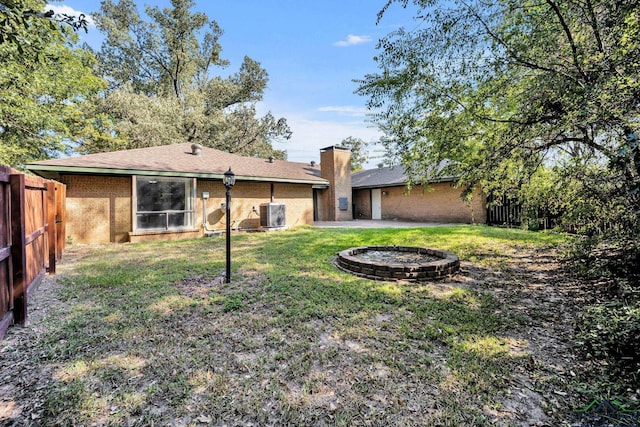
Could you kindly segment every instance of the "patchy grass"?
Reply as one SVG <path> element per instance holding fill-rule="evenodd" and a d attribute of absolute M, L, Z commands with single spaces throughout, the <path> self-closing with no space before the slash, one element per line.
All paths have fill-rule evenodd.
<path fill-rule="evenodd" d="M 506 306 L 505 300 L 490 292 L 494 287 L 506 292 L 518 290 L 526 276 L 499 279 L 515 257 L 542 252 L 563 242 L 564 236 L 476 226 L 405 229 L 328 229 L 300 228 L 293 231 L 232 235 L 233 273 L 232 284 L 223 284 L 224 240 L 219 238 L 92 247 L 72 270 L 59 276 L 61 305 L 49 317 L 47 330 L 37 340 L 37 366 L 46 366 L 37 382 L 19 391 L 39 401 L 30 411 L 34 425 L 200 425 L 204 424 L 259 425 L 518 425 L 526 414 L 513 406 L 513 383 L 532 363 L 527 338 L 520 332 L 531 324 L 534 314 Z M 339 272 L 331 263 L 336 252 L 349 247 L 374 244 L 417 245 L 452 250 L 464 260 L 462 273 L 448 281 L 435 283 L 375 282 Z M 539 366 L 538 377 L 544 377 L 547 368 Z"/>

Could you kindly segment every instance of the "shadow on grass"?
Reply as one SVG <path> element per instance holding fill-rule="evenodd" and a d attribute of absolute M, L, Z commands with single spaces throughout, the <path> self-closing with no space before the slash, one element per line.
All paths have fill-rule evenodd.
<path fill-rule="evenodd" d="M 224 266 L 224 240 L 216 239 L 110 246 L 92 250 L 72 272 L 62 277 L 64 306 L 39 344 L 42 348 L 40 363 L 48 367 L 46 385 L 23 390 L 43 397 L 43 418 L 50 424 L 163 424 L 180 420 L 185 423 L 328 424 L 346 425 L 371 423 L 383 425 L 421 423 L 451 425 L 516 422 L 516 415 L 500 408 L 516 369 L 527 355 L 513 351 L 514 341 L 507 333 L 519 320 L 492 295 L 455 282 L 413 284 L 364 280 L 336 270 L 330 262 L 336 252 L 346 247 L 375 244 L 417 245 L 452 250 L 493 262 L 508 256 L 508 249 L 554 244 L 559 238 L 531 237 L 531 233 L 496 231 L 483 227 L 449 227 L 440 229 L 374 230 L 322 230 L 303 228 L 292 232 L 233 235 L 233 283 L 223 284 L 220 275 Z M 491 275 L 491 270 L 481 265 L 471 272 L 479 277 Z"/>

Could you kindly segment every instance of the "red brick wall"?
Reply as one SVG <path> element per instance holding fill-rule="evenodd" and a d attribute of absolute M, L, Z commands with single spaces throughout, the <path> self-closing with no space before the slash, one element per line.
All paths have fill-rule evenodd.
<path fill-rule="evenodd" d="M 472 203 L 465 203 L 460 196 L 462 189 L 453 187 L 450 183 L 438 183 L 429 185 L 426 190 L 420 185 L 412 189 L 409 194 L 405 194 L 405 187 L 388 187 L 381 190 L 387 193 L 382 195 L 382 219 L 397 219 L 415 221 L 428 221 L 449 223 L 486 223 L 486 199 L 479 189 L 474 192 Z"/>
<path fill-rule="evenodd" d="M 271 202 L 271 183 L 259 182 L 238 182 L 231 190 L 231 210 L 232 228 L 249 229 L 260 227 L 260 204 Z M 274 203 L 284 203 L 286 207 L 286 225 L 290 227 L 313 223 L 313 211 L 312 190 L 310 185 L 300 184 L 273 183 Z M 197 184 L 196 201 L 196 223 L 201 229 L 203 212 L 202 207 L 203 202 L 202 193 L 209 192 L 209 198 L 206 202 L 208 223 L 211 229 L 224 229 L 226 225 L 225 212 L 221 205 L 225 202 L 225 188 L 221 181 L 199 180 Z"/>
<path fill-rule="evenodd" d="M 421 185 L 413 188 L 409 194 L 405 194 L 405 187 L 401 186 L 395 187 L 382 188 L 382 207 L 382 219 L 396 219 L 400 220 L 457 223 L 486 223 L 486 197 L 477 189 L 471 203 L 464 202 L 460 196 L 462 189 L 453 187 L 450 183 L 438 183 L 430 185 L 425 191 Z M 371 189 L 359 189 L 354 191 L 354 200 L 356 207 L 356 218 L 365 219 L 371 219 Z"/>
<path fill-rule="evenodd" d="M 329 221 L 334 221 L 349 220 L 353 219 L 352 208 L 351 154 L 350 150 L 333 147 L 329 147 L 321 152 L 321 177 L 329 181 L 329 188 L 319 193 L 322 198 L 322 204 L 323 210 L 319 212 L 320 220 Z M 348 201 L 346 210 L 339 209 L 338 198 L 347 198 Z"/>

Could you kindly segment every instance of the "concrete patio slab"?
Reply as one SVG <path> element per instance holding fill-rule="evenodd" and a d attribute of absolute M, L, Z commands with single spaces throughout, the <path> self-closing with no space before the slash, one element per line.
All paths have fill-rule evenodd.
<path fill-rule="evenodd" d="M 425 222 L 395 221 L 393 220 L 353 220 L 351 221 L 315 221 L 313 226 L 323 228 L 415 228 L 426 227 L 447 226 L 458 225 L 460 224 Z"/>

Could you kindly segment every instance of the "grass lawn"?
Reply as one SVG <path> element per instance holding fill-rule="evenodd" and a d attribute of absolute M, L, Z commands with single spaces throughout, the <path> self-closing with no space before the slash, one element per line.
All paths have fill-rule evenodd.
<path fill-rule="evenodd" d="M 562 399 L 571 392 L 554 365 L 566 349 L 551 335 L 557 358 L 538 355 L 540 345 L 531 345 L 541 331 L 563 328 L 552 297 L 547 301 L 535 294 L 536 286 L 554 288 L 557 265 L 544 267 L 564 236 L 477 226 L 460 226 L 413 229 L 321 229 L 305 227 L 283 232 L 232 235 L 232 284 L 221 283 L 225 260 L 224 238 L 70 248 L 67 256 L 83 255 L 57 277 L 59 303 L 48 312 L 40 332 L 30 338 L 32 381 L 14 388 L 15 401 L 30 398 L 19 416 L 36 425 L 517 425 L 525 422 L 559 420 L 571 409 Z M 331 262 L 336 252 L 351 246 L 389 244 L 433 247 L 453 251 L 463 260 L 461 274 L 440 282 L 413 283 L 369 281 L 338 271 Z"/>

